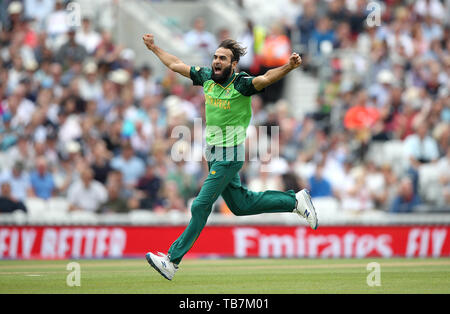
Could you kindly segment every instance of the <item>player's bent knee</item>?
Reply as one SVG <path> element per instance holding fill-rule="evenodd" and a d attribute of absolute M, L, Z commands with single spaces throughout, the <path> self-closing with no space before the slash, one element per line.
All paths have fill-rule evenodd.
<path fill-rule="evenodd" d="M 236 206 L 230 204 L 230 205 L 227 204 L 228 207 L 232 213 L 236 216 L 242 216 L 246 215 L 246 211 L 244 209 L 240 208 L 239 208 Z"/>
<path fill-rule="evenodd" d="M 211 211 L 211 205 L 200 202 L 194 200 L 191 206 L 191 209 L 192 217 L 204 219 L 208 217 Z"/>

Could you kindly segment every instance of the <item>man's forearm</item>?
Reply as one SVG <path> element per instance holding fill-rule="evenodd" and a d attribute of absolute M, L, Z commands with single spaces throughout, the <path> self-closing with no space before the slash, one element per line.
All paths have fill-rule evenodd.
<path fill-rule="evenodd" d="M 155 46 L 155 47 L 150 50 L 160 59 L 160 60 L 164 65 L 173 70 L 172 68 L 175 64 L 180 63 L 182 63 L 182 61 L 177 57 L 171 54 L 170 54 L 159 47 Z"/>
<path fill-rule="evenodd" d="M 153 46 L 150 50 L 159 58 L 161 62 L 171 70 L 180 74 L 188 78 L 190 77 L 190 68 L 188 65 L 184 64 L 182 60 L 181 60 L 177 57 L 165 51 L 157 46 Z"/>
<path fill-rule="evenodd" d="M 285 64 L 285 65 L 275 68 L 269 70 L 264 74 L 255 78 L 254 77 L 253 83 L 254 87 L 258 90 L 261 90 L 270 85 L 276 82 L 281 79 L 285 76 L 292 70 L 295 68 L 289 63 Z"/>
<path fill-rule="evenodd" d="M 270 86 L 271 83 L 272 84 L 281 79 L 290 72 L 293 68 L 289 63 L 282 66 L 268 70 L 264 75 Z"/>

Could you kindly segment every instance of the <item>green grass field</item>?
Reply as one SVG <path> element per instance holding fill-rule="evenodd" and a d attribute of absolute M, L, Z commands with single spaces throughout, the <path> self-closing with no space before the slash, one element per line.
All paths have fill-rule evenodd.
<path fill-rule="evenodd" d="M 77 260 L 81 267 L 81 287 L 68 287 L 65 280 L 71 271 L 65 269 L 69 261 L 0 261 L 0 293 L 106 293 L 191 294 L 261 294 L 344 293 L 450 293 L 450 259 L 290 259 L 236 259 L 200 260 L 185 259 L 173 281 L 167 281 L 151 268 L 144 259 L 103 260 Z M 370 272 L 365 268 L 370 261 L 380 263 L 381 277 L 381 286 L 369 287 L 366 280 Z"/>

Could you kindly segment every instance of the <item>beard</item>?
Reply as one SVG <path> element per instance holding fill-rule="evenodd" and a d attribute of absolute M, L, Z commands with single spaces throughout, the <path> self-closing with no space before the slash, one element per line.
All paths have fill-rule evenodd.
<path fill-rule="evenodd" d="M 231 65 L 227 67 L 226 67 L 223 69 L 221 74 L 215 74 L 214 69 L 211 65 L 212 73 L 211 79 L 215 82 L 219 84 L 222 84 L 226 82 L 229 78 L 231 74 L 232 69 Z"/>

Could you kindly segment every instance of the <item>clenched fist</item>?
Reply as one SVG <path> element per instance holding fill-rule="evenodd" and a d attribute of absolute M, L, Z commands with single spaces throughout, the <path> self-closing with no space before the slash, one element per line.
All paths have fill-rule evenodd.
<path fill-rule="evenodd" d="M 144 44 L 146 45 L 149 50 L 153 50 L 155 47 L 154 41 L 154 37 L 153 34 L 145 34 L 143 37 Z"/>
<path fill-rule="evenodd" d="M 289 64 L 292 69 L 294 69 L 298 67 L 302 64 L 302 60 L 300 56 L 296 53 L 292 53 L 292 54 L 289 59 Z"/>

